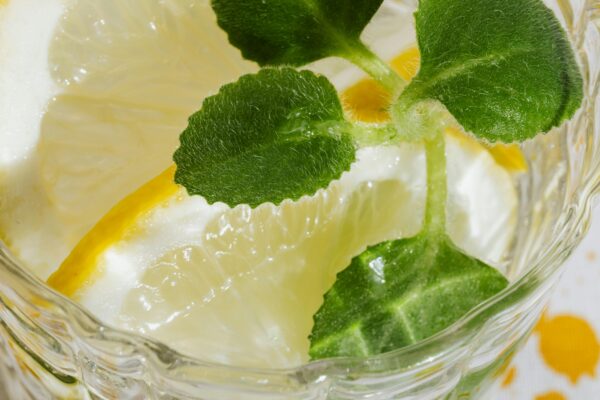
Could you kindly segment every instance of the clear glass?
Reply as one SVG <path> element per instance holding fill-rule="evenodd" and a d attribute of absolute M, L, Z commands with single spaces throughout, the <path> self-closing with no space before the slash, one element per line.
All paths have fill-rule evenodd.
<path fill-rule="evenodd" d="M 79 306 L 54 292 L 18 265 L 4 246 L 0 247 L 0 399 L 112 399 L 116 398 L 157 399 L 337 399 L 490 399 L 500 373 L 528 336 L 561 272 L 561 267 L 587 230 L 590 221 L 591 203 L 600 186 L 600 102 L 600 0 L 548 0 L 547 4 L 554 10 L 568 31 L 577 51 L 584 72 L 586 100 L 581 110 L 573 120 L 561 128 L 527 143 L 522 147 L 531 167 L 518 183 L 520 196 L 519 227 L 510 258 L 509 272 L 513 282 L 508 289 L 481 305 L 448 329 L 421 343 L 380 356 L 363 359 L 340 359 L 315 362 L 292 370 L 261 370 L 237 368 L 203 362 L 177 353 L 164 344 L 105 326 Z M 391 18 L 398 9 L 410 14 L 417 1 L 388 1 L 379 18 Z M 339 62 L 326 62 L 316 67 L 330 72 L 341 69 Z M 373 35 L 374 45 L 391 37 Z"/>

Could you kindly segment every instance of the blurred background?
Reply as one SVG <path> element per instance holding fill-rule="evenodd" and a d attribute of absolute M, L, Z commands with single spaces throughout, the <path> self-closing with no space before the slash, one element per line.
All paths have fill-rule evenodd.
<path fill-rule="evenodd" d="M 571 257 L 545 313 L 525 347 L 518 354 L 504 373 L 502 394 L 499 400 L 600 400 L 600 320 L 600 208 L 597 203 L 592 226 L 588 235 L 577 250 Z"/>

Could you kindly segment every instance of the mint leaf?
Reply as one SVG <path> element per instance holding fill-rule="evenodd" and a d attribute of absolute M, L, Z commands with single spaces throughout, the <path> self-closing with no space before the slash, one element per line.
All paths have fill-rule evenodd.
<path fill-rule="evenodd" d="M 346 56 L 354 53 L 356 48 L 361 48 L 359 37 L 365 27 L 382 4 L 383 0 L 212 0 L 212 5 L 217 15 L 218 24 L 228 33 L 230 42 L 242 51 L 244 57 L 257 62 L 261 65 L 285 65 L 300 66 L 330 56 Z"/>
<path fill-rule="evenodd" d="M 246 204 L 255 207 L 266 202 L 279 203 L 286 199 L 296 200 L 304 195 L 312 195 L 348 170 L 355 159 L 355 149 L 351 136 L 352 126 L 344 120 L 343 110 L 335 89 L 327 79 L 308 71 L 299 72 L 289 68 L 279 69 L 265 69 L 256 74 L 243 76 L 238 82 L 224 86 L 217 95 L 206 99 L 201 110 L 190 118 L 188 127 L 181 135 L 181 145 L 173 157 L 178 167 L 174 180 L 185 187 L 190 195 L 203 195 L 209 203 L 224 202 L 231 206 Z"/>
<path fill-rule="evenodd" d="M 479 261 L 462 253 L 446 236 L 435 240 L 425 233 L 414 238 L 385 242 L 370 248 L 352 261 L 351 265 L 339 274 L 336 283 L 325 296 L 324 303 L 314 318 L 315 323 L 310 339 L 311 343 L 310 354 L 313 359 L 343 356 L 365 356 L 378 354 L 406 346 L 427 338 L 449 326 L 474 307 L 505 288 L 509 282 L 499 272 Z"/>
<path fill-rule="evenodd" d="M 522 141 L 548 131 L 573 115 L 582 102 L 582 78 L 566 35 L 553 13 L 539 0 L 420 0 L 420 7 L 415 15 L 419 47 L 422 55 L 421 68 L 417 76 L 406 89 L 393 111 L 395 120 L 402 121 L 418 102 L 428 99 L 440 100 L 465 129 L 486 140 L 507 142 Z"/>

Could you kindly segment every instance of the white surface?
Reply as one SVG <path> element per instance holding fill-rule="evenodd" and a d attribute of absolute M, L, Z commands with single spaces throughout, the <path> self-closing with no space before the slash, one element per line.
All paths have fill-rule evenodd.
<path fill-rule="evenodd" d="M 540 335 L 536 332 L 513 362 L 515 380 L 503 390 L 500 400 L 562 400 L 561 397 L 542 397 L 550 392 L 560 393 L 564 399 L 575 400 L 600 400 L 600 381 L 598 359 L 593 367 L 590 365 L 586 368 L 581 360 L 582 355 L 593 353 L 593 346 L 588 346 L 587 340 L 581 350 L 583 354 L 572 353 L 571 357 L 580 365 L 582 370 L 592 368 L 595 376 L 585 372 L 575 383 L 564 374 L 552 369 L 544 359 L 540 352 Z M 551 300 L 547 310 L 547 317 L 551 319 L 561 316 L 569 316 L 583 319 L 593 330 L 595 335 L 594 342 L 598 343 L 600 329 L 600 208 L 597 207 L 594 216 L 594 221 L 589 234 L 568 262 L 563 276 Z M 567 337 L 573 337 L 577 333 L 566 331 Z"/>

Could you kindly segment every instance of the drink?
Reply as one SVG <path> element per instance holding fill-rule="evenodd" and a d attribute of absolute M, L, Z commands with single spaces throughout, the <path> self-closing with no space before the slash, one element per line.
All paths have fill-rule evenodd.
<path fill-rule="evenodd" d="M 265 206 L 254 211 L 243 207 L 230 211 L 220 206 L 210 206 L 191 200 L 189 204 L 196 206 L 188 235 L 173 234 L 161 238 L 162 229 L 141 238 L 142 254 L 147 256 L 152 238 L 159 238 L 160 245 L 172 240 L 166 248 L 154 247 L 157 251 L 143 269 L 123 275 L 123 267 L 113 275 L 104 266 L 104 283 L 90 281 L 80 282 L 85 291 L 78 299 L 109 323 L 158 338 L 185 352 L 208 360 L 244 366 L 293 367 L 306 361 L 307 335 L 324 291 L 335 281 L 335 273 L 347 266 L 349 260 L 368 245 L 417 232 L 422 218 L 425 180 L 423 167 L 402 178 L 396 178 L 423 155 L 417 147 L 367 150 L 358 156 L 366 166 L 358 166 L 339 183 L 310 199 L 280 207 Z M 139 91 L 127 81 L 122 92 L 93 79 L 93 65 L 74 63 L 59 71 L 60 81 L 70 82 L 65 91 L 83 96 L 77 100 L 60 95 L 50 107 L 43 122 L 41 144 L 42 182 L 52 170 L 53 185 L 44 187 L 60 205 L 50 213 L 73 224 L 56 224 L 72 242 L 55 247 L 70 248 L 84 235 L 86 230 L 123 196 L 167 167 L 184 120 L 198 106 L 200 85 L 206 95 L 250 66 L 237 59 L 231 75 L 208 83 L 215 74 L 200 74 L 181 78 L 186 83 L 197 81 L 199 85 L 180 95 L 181 84 L 170 86 L 160 85 Z M 130 128 L 139 120 L 139 116 L 122 121 L 117 118 L 132 108 L 131 102 L 150 99 L 159 99 L 162 107 L 132 107 L 152 121 L 143 128 L 156 129 L 152 137 L 170 137 L 165 142 L 157 141 L 138 153 L 124 152 L 125 161 L 107 174 L 92 165 L 77 181 L 82 165 L 68 166 L 69 157 L 79 156 L 87 138 L 104 135 L 107 108 L 116 107 L 110 117 L 111 125 Z M 455 179 L 466 184 L 464 193 L 490 200 L 506 195 L 495 207 L 494 217 L 504 212 L 503 221 L 514 221 L 516 202 L 513 177 L 484 149 L 460 136 L 449 144 L 450 165 L 457 165 Z M 485 241 L 474 240 L 490 222 L 483 215 L 461 222 L 466 210 L 449 206 L 449 229 L 463 247 L 501 268 L 511 250 L 514 222 L 491 232 Z M 166 7 L 168 15 L 195 20 L 210 15 L 208 5 L 187 9 L 172 3 Z M 336 82 L 341 90 L 362 78 L 354 72 L 335 64 L 317 66 L 322 71 L 340 71 Z M 182 226 L 189 219 L 170 204 L 162 207 L 176 213 L 160 215 L 153 205 L 142 218 L 154 218 L 153 223 L 163 228 L 178 215 L 183 215 Z M 461 163 L 482 165 L 486 175 L 494 177 L 490 188 L 480 188 L 473 177 L 459 172 L 467 170 Z M 135 239 L 119 237 L 110 246 L 136 246 Z M 160 76 L 178 76 L 183 68 L 168 65 Z M 387 170 L 375 171 L 366 167 L 386 159 Z M 73 134 L 81 135 L 83 131 L 70 129 L 69 123 L 76 127 L 84 126 L 85 138 L 73 140 Z M 95 94 L 86 99 L 83 90 L 95 90 L 102 95 L 96 103 Z M 263 236 L 255 233 L 259 229 L 269 232 L 267 242 L 256 244 Z M 153 20 L 148 31 L 167 33 Z M 102 6 L 80 3 L 98 13 L 106 12 Z M 287 266 L 295 272 L 277 277 L 277 272 Z M 208 278 L 198 274 L 199 266 L 214 274 Z M 66 188 L 76 195 L 61 202 Z M 82 139 L 81 149 L 64 148 Z M 98 201 L 85 202 L 93 190 Z M 206 321 L 213 321 L 214 330 L 207 332 Z M 47 267 L 39 267 L 40 275 L 48 275 Z M 109 95 L 117 95 L 117 101 L 108 104 Z M 101 250 L 105 257 L 111 254 L 109 246 Z M 243 276 L 238 288 L 233 277 Z M 394 5 L 389 5 L 388 13 L 398 12 Z M 223 254 L 218 261 L 207 259 L 218 254 Z M 499 247 L 493 252 L 488 245 L 493 242 Z M 202 244 L 189 239 L 203 236 Z M 180 288 L 196 297 L 191 301 Z M 123 74 L 140 79 L 143 74 Z M 185 10 L 199 13 L 190 18 Z M 273 355 L 264 352 L 278 346 Z M 150 61 L 140 63 L 150 69 Z M 185 105 L 181 111 L 172 105 Z M 134 168 L 129 168 L 133 159 L 137 162 Z M 73 119 L 73 115 L 82 115 L 81 120 Z M 124 44 L 120 54 L 128 53 Z M 183 191 L 173 196 L 186 197 Z M 76 15 L 78 5 L 69 15 Z M 114 137 L 104 143 L 109 147 Z M 157 44 L 155 37 L 147 43 Z M 145 228 L 147 220 L 138 224 Z M 248 332 L 240 339 L 239 332 Z M 374 211 L 391 210 L 383 214 Z M 109 229 L 116 225 L 104 224 Z M 223 342 L 229 350 L 223 351 Z"/>

